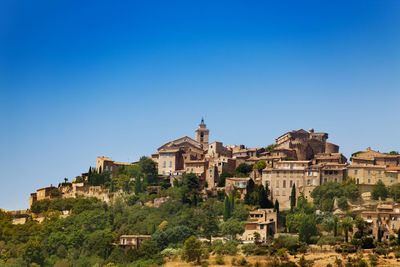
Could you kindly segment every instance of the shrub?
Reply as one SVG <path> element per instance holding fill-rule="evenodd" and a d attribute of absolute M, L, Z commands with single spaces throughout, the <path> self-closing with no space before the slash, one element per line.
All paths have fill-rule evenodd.
<path fill-rule="evenodd" d="M 376 254 L 381 255 L 382 255 L 386 256 L 389 252 L 389 250 L 388 249 L 381 246 L 378 246 L 373 250 Z"/>
<path fill-rule="evenodd" d="M 254 254 L 254 253 L 257 248 L 257 246 L 255 244 L 251 243 L 247 244 L 244 244 L 241 249 L 242 249 L 242 252 L 246 255 L 250 255 Z"/>
<path fill-rule="evenodd" d="M 215 254 L 222 255 L 236 255 L 238 251 L 237 244 L 238 246 L 238 242 L 236 241 L 231 240 L 224 243 L 220 240 L 217 240 L 212 243 L 212 250 Z"/>
<path fill-rule="evenodd" d="M 298 251 L 298 250 L 302 245 L 303 244 L 299 241 L 298 237 L 290 235 L 285 234 L 281 234 L 279 237 L 274 240 L 274 247 L 275 249 L 286 248 L 292 253 L 294 253 Z"/>
<path fill-rule="evenodd" d="M 371 266 L 377 266 L 378 262 L 378 257 L 374 254 L 369 254 L 368 257 L 369 257 L 369 261 Z"/>
<path fill-rule="evenodd" d="M 225 265 L 224 258 L 222 255 L 217 255 L 215 261 L 216 265 Z"/>
<path fill-rule="evenodd" d="M 238 264 L 241 266 L 247 266 L 248 264 L 248 263 L 244 257 L 242 257 L 238 260 Z"/>

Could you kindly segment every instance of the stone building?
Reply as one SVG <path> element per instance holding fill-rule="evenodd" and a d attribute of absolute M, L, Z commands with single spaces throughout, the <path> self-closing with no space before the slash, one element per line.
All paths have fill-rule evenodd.
<path fill-rule="evenodd" d="M 237 177 L 229 177 L 231 178 L 226 178 L 225 185 L 225 191 L 227 195 L 231 194 L 235 188 L 239 193 L 241 199 L 244 199 L 244 197 L 247 192 L 247 186 L 251 178 L 247 177 L 243 178 Z"/>
<path fill-rule="evenodd" d="M 46 199 L 50 199 L 54 198 L 51 193 L 52 191 L 57 189 L 57 188 L 51 185 L 48 187 L 37 189 L 35 193 L 31 193 L 30 195 L 29 204 L 29 210 L 31 207 L 34 202 L 44 200 Z"/>
<path fill-rule="evenodd" d="M 356 183 L 360 189 L 361 193 L 371 192 L 373 187 L 378 181 L 382 181 L 385 185 L 390 186 L 394 184 L 398 183 L 399 172 L 400 171 L 396 169 L 399 167 L 400 157 L 399 155 L 389 155 L 372 150 L 368 147 L 366 151 L 353 154 L 352 159 L 351 157 L 352 164 L 348 166 L 348 177 L 355 179 Z"/>
<path fill-rule="evenodd" d="M 302 129 L 299 130 L 294 130 L 285 134 L 281 136 L 276 139 L 276 146 L 275 151 L 278 151 L 282 153 L 285 153 L 287 157 L 293 157 L 298 160 L 309 160 L 314 158 L 314 156 L 320 153 L 339 153 L 339 147 L 334 144 L 326 142 L 328 138 L 328 133 L 315 133 L 313 128 L 308 132 Z"/>
<path fill-rule="evenodd" d="M 347 173 L 346 164 L 328 163 L 312 164 L 312 161 L 279 161 L 274 163 L 273 167 L 267 167 L 262 172 L 262 184 L 264 185 L 268 183 L 272 198 L 278 200 L 280 204 L 280 209 L 290 209 L 290 198 L 293 184 L 295 185 L 297 196 L 298 197 L 300 193 L 304 193 L 304 196 L 311 202 L 311 197 L 310 195 L 314 188 L 327 182 L 336 182 L 341 183 L 346 179 Z"/>
<path fill-rule="evenodd" d="M 202 120 L 199 126 L 196 130 L 196 140 L 193 139 L 187 136 L 171 141 L 165 144 L 158 148 L 158 152 L 152 155 L 152 159 L 158 163 L 158 173 L 161 175 L 171 175 L 178 172 L 185 172 L 185 162 L 189 166 L 191 161 L 199 161 L 204 160 L 206 152 L 208 149 L 209 135 L 209 131 L 204 123 L 204 120 Z"/>
<path fill-rule="evenodd" d="M 268 184 L 271 192 L 271 196 L 279 201 L 280 207 L 282 209 L 290 209 L 290 202 L 291 192 L 293 184 L 295 185 L 297 193 L 303 191 L 305 184 L 305 177 L 306 169 L 311 165 L 311 161 L 282 161 L 274 163 L 274 168 L 267 167 L 263 170 L 262 175 L 262 185 Z"/>
<path fill-rule="evenodd" d="M 376 166 L 393 167 L 400 166 L 400 155 L 390 155 L 376 151 L 372 150 L 369 146 L 365 152 L 359 152 L 352 155 L 351 160 L 353 165 L 364 166 Z"/>
<path fill-rule="evenodd" d="M 219 157 L 217 158 L 209 159 L 208 165 L 208 169 L 207 169 L 205 174 L 206 176 L 206 180 L 208 185 L 208 189 L 212 189 L 216 187 L 220 175 L 225 172 L 226 173 L 232 173 L 236 167 L 236 160 L 234 159 L 229 158 L 225 157 Z"/>
<path fill-rule="evenodd" d="M 213 159 L 223 157 L 228 158 L 232 158 L 232 150 L 227 148 L 228 147 L 224 147 L 222 142 L 212 142 L 214 143 L 210 143 L 208 147 L 207 156 L 208 157 Z"/>
<path fill-rule="evenodd" d="M 259 209 L 254 211 L 250 211 L 249 214 L 248 219 L 245 225 L 245 230 L 241 238 L 245 242 L 252 242 L 256 241 L 254 238 L 254 233 L 258 233 L 260 236 L 259 242 L 265 243 L 269 238 L 273 239 L 274 233 L 277 233 L 277 213 L 272 210 L 274 209 Z"/>
<path fill-rule="evenodd" d="M 383 238 L 387 240 L 390 234 L 397 234 L 400 227 L 400 203 L 395 203 L 393 204 L 382 204 L 378 205 L 375 209 L 362 211 L 360 215 L 368 224 L 371 228 L 373 232 L 373 236 L 376 237 L 379 228 L 383 233 Z"/>
<path fill-rule="evenodd" d="M 151 238 L 151 235 L 121 235 L 120 238 L 119 244 L 122 248 L 126 248 L 126 249 L 130 248 L 134 248 L 138 249 L 144 241 Z"/>
<path fill-rule="evenodd" d="M 130 163 L 118 162 L 114 161 L 107 157 L 101 156 L 102 157 L 97 157 L 96 162 L 96 169 L 99 173 L 100 170 L 101 172 L 108 171 L 111 173 L 111 178 L 117 177 L 118 175 L 118 170 L 120 166 L 128 166 L 136 164 L 134 163 Z"/>
<path fill-rule="evenodd" d="M 209 137 L 209 129 L 207 129 L 205 122 L 204 124 L 204 119 L 202 119 L 200 124 L 199 125 L 198 129 L 196 129 L 196 140 L 205 150 L 208 149 Z"/>

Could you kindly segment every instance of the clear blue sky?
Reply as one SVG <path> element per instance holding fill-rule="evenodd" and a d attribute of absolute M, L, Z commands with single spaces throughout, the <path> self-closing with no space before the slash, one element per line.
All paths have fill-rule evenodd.
<path fill-rule="evenodd" d="M 203 115 L 210 130 L 211 141 L 217 140 L 229 144 L 244 144 L 248 146 L 264 146 L 274 142 L 275 138 L 287 131 L 301 128 L 329 132 L 331 142 L 339 144 L 344 155 L 370 146 L 381 151 L 400 150 L 399 138 L 400 134 L 400 0 L 354 1 L 56 1 L 22 1 L 4 0 L 0 5 L 0 208 L 21 209 L 28 207 L 29 193 L 50 184 L 57 185 L 65 177 L 72 178 L 94 166 L 96 156 L 104 155 L 118 161 L 135 161 L 142 155 L 149 155 L 165 142 L 185 135 L 194 136 L 194 130 Z"/>

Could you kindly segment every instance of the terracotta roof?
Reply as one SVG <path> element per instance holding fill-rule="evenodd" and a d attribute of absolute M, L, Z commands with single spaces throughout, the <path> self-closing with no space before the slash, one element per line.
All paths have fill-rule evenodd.
<path fill-rule="evenodd" d="M 389 155 L 382 153 L 378 151 L 370 150 L 372 149 L 367 149 L 367 151 L 363 152 L 360 153 L 352 157 L 353 159 L 366 160 L 373 160 L 376 158 L 395 158 L 399 156 L 395 155 Z"/>

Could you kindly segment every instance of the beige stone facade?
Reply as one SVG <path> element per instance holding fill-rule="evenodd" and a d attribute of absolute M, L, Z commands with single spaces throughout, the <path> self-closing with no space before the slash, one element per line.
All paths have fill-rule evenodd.
<path fill-rule="evenodd" d="M 51 185 L 48 187 L 42 188 L 37 190 L 35 193 L 31 193 L 30 195 L 29 204 L 29 210 L 31 207 L 34 202 L 39 201 L 52 198 L 51 194 L 50 194 L 52 190 L 57 189 L 57 188 Z"/>
<path fill-rule="evenodd" d="M 143 242 L 144 241 L 151 238 L 151 235 L 121 235 L 120 237 L 119 244 L 121 247 L 126 248 L 134 248 L 138 249 Z"/>
<path fill-rule="evenodd" d="M 274 233 L 277 233 L 277 213 L 272 210 L 274 209 L 258 209 L 249 213 L 248 219 L 245 225 L 245 230 L 241 238 L 245 242 L 255 242 L 254 233 L 258 233 L 260 235 L 260 239 L 257 241 L 262 243 L 267 242 L 268 238 L 273 238 Z"/>
<path fill-rule="evenodd" d="M 118 172 L 119 166 L 127 166 L 136 164 L 134 163 L 130 163 L 118 162 L 114 161 L 107 157 L 101 156 L 96 158 L 96 169 L 99 173 L 99 171 L 103 172 L 106 171 L 111 173 L 111 178 L 114 178 L 118 176 Z"/>
<path fill-rule="evenodd" d="M 352 157 L 352 164 L 348 168 L 348 176 L 356 181 L 356 183 L 360 189 L 361 193 L 372 192 L 372 188 L 378 181 L 382 181 L 386 186 L 390 186 L 394 184 L 398 183 L 399 173 L 400 167 L 399 169 L 400 156 L 396 155 L 389 155 L 372 150 L 369 148 L 364 152 L 358 153 Z"/>
<path fill-rule="evenodd" d="M 234 177 L 229 177 L 231 178 L 226 178 L 225 185 L 225 191 L 228 195 L 232 193 L 235 188 L 239 193 L 241 199 L 244 199 L 244 197 L 247 191 L 247 186 L 250 180 L 250 178 L 248 177 L 244 178 Z"/>
<path fill-rule="evenodd" d="M 380 229 L 383 233 L 383 238 L 387 239 L 390 234 L 396 235 L 400 226 L 400 206 L 399 202 L 394 204 L 384 204 L 378 205 L 375 209 L 371 210 L 362 211 L 360 215 L 369 225 L 373 231 L 373 234 L 376 238 L 378 229 Z"/>
<path fill-rule="evenodd" d="M 339 147 L 334 144 L 326 142 L 328 138 L 328 133 L 315 133 L 313 128 L 308 132 L 302 129 L 289 132 L 281 136 L 276 139 L 276 146 L 275 151 L 284 152 L 288 157 L 295 154 L 295 159 L 300 160 L 308 160 L 312 159 L 316 155 L 322 153 L 339 153 Z M 291 155 L 288 151 L 292 151 Z"/>
<path fill-rule="evenodd" d="M 336 182 L 340 183 L 344 181 L 347 175 L 347 164 L 325 163 L 316 164 L 312 165 L 312 161 L 280 161 L 274 163 L 274 166 L 265 168 L 262 173 L 262 184 L 264 185 L 268 183 L 272 198 L 278 200 L 280 204 L 280 209 L 290 209 L 290 198 L 293 184 L 295 185 L 297 197 L 298 197 L 300 193 L 304 193 L 304 196 L 311 202 L 311 193 L 315 187 L 327 182 Z"/>

